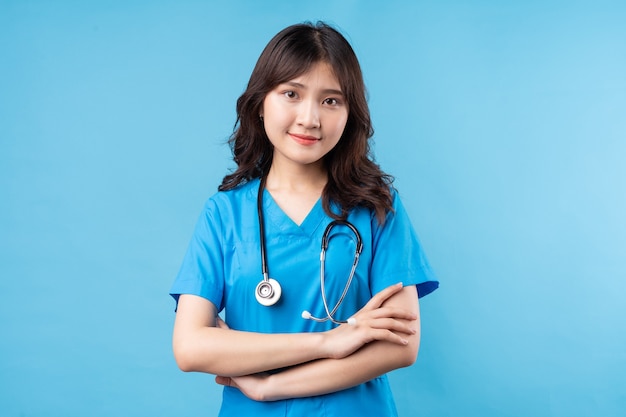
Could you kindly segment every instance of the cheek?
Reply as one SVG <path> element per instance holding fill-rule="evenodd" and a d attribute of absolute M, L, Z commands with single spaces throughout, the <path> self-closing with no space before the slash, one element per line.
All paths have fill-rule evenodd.
<path fill-rule="evenodd" d="M 336 135 L 340 137 L 343 133 L 345 129 L 347 122 L 347 115 L 339 115 L 334 121 L 333 125 L 333 129 Z"/>
<path fill-rule="evenodd" d="M 290 123 L 290 114 L 287 109 L 281 108 L 275 105 L 264 106 L 264 121 L 266 129 L 271 129 L 282 128 Z"/>

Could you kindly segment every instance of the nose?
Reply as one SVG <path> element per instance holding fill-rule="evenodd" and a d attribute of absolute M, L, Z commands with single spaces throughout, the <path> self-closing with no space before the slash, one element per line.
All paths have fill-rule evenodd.
<path fill-rule="evenodd" d="M 312 100 L 304 100 L 299 107 L 297 123 L 305 128 L 309 129 L 318 128 L 320 127 L 320 119 L 319 108 L 318 103 Z"/>

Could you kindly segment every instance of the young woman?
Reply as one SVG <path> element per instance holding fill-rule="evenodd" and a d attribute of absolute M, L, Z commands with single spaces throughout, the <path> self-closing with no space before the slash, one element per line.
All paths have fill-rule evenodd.
<path fill-rule="evenodd" d="M 171 293 L 178 303 L 172 346 L 180 369 L 215 374 L 217 383 L 224 386 L 221 416 L 396 416 L 395 407 L 385 373 L 414 363 L 421 338 L 418 299 L 438 287 L 391 179 L 372 161 L 368 142 L 373 133 L 360 66 L 351 46 L 339 32 L 323 23 L 293 25 L 278 33 L 264 49 L 253 71 L 246 90 L 237 102 L 238 123 L 230 142 L 238 169 L 224 178 L 218 192 L 207 201 Z M 224 321 L 217 315 L 224 309 Z"/>

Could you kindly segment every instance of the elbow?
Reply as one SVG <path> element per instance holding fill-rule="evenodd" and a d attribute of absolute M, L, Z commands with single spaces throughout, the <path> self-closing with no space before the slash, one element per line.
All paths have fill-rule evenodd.
<path fill-rule="evenodd" d="M 184 349 L 180 347 L 174 346 L 174 357 L 177 365 L 181 371 L 186 372 L 190 372 L 194 371 L 194 370 L 190 356 Z"/>
<path fill-rule="evenodd" d="M 199 372 L 217 375 L 229 376 L 216 360 L 211 359 L 216 357 L 206 351 L 207 346 L 199 346 L 198 341 L 192 338 L 173 341 L 173 352 L 175 361 L 179 369 L 184 372 Z"/>
<path fill-rule="evenodd" d="M 173 348 L 174 358 L 179 369 L 184 372 L 193 372 L 198 371 L 194 358 L 198 356 L 194 352 L 190 344 L 186 344 L 181 341 L 173 343 Z"/>
<path fill-rule="evenodd" d="M 398 368 L 410 367 L 411 366 L 416 362 L 417 358 L 417 349 L 407 348 L 406 351 L 397 357 L 398 361 Z"/>
<path fill-rule="evenodd" d="M 180 363 L 182 362 L 177 362 L 179 369 L 183 372 L 194 372 L 194 369 L 186 364 Z"/>
<path fill-rule="evenodd" d="M 184 372 L 193 372 L 196 370 L 195 369 L 189 361 L 183 360 L 177 357 L 176 362 L 180 370 Z"/>
<path fill-rule="evenodd" d="M 408 367 L 412 365 L 416 362 L 418 354 L 419 348 L 419 337 L 416 337 L 409 340 L 409 344 L 403 348 L 401 352 L 397 356 L 398 364 L 397 362 L 398 368 Z"/>
<path fill-rule="evenodd" d="M 404 367 L 408 367 L 413 365 L 416 362 L 418 354 L 417 350 L 416 350 L 411 353 L 412 354 L 406 355 L 405 363 Z"/>

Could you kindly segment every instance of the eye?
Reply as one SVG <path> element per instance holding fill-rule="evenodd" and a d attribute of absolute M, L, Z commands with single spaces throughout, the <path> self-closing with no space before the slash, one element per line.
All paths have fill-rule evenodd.
<path fill-rule="evenodd" d="M 287 90 L 282 93 L 286 98 L 291 99 L 296 99 L 298 96 L 296 92 L 292 90 Z"/>
<path fill-rule="evenodd" d="M 339 100 L 335 98 L 326 98 L 323 103 L 333 107 L 337 106 L 341 104 Z"/>

